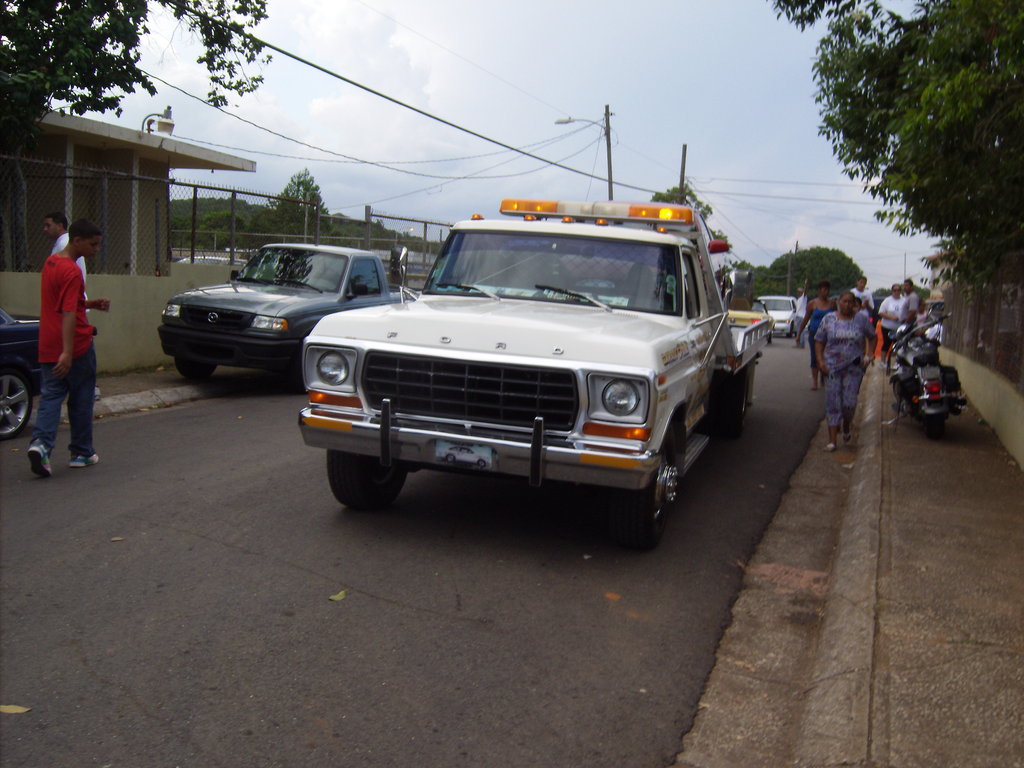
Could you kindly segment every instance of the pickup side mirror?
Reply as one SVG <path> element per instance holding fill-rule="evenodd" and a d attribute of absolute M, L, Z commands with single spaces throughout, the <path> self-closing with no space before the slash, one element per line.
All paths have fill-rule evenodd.
<path fill-rule="evenodd" d="M 239 274 L 240 270 L 236 269 L 232 269 L 230 273 L 230 279 L 232 280 L 236 280 Z"/>

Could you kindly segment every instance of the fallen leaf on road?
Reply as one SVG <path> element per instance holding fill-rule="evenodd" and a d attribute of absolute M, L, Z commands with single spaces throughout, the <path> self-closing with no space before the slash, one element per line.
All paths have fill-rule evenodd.
<path fill-rule="evenodd" d="M 0 705 L 0 713 L 9 714 L 21 714 L 30 711 L 31 708 L 15 705 Z"/>
<path fill-rule="evenodd" d="M 340 601 L 345 599 L 347 595 L 346 591 L 342 590 L 336 594 L 329 597 L 329 600 L 334 601 Z"/>

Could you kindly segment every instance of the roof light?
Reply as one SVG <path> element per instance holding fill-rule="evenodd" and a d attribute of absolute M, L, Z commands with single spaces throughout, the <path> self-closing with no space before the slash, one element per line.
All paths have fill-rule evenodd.
<path fill-rule="evenodd" d="M 500 212 L 505 213 L 520 213 L 524 212 L 543 213 L 558 213 L 558 201 L 533 200 L 525 199 L 504 199 L 500 206 Z"/>
<path fill-rule="evenodd" d="M 660 219 L 661 220 L 680 221 L 687 224 L 693 224 L 693 212 L 691 208 L 685 206 L 673 205 L 652 206 L 650 205 L 631 205 L 629 211 L 629 217 Z"/>
<path fill-rule="evenodd" d="M 476 221 L 483 220 L 484 216 L 483 215 L 478 213 L 474 213 L 471 217 L 471 220 Z"/>
<path fill-rule="evenodd" d="M 655 224 L 662 222 L 667 225 L 694 227 L 696 216 L 692 207 L 683 205 L 609 201 L 603 202 L 584 202 L 507 198 L 501 201 L 500 212 L 507 215 L 530 216 L 530 220 L 542 219 L 550 215 L 558 215 L 565 223 L 584 222 L 594 222 L 604 224 L 612 222 L 629 222 Z"/>

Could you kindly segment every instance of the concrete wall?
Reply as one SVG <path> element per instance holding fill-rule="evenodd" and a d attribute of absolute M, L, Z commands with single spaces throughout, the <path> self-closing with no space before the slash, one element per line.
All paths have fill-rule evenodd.
<path fill-rule="evenodd" d="M 1016 389 L 1010 381 L 993 370 L 943 346 L 939 351 L 942 362 L 956 367 L 964 390 L 971 404 L 995 431 L 1006 450 L 1013 456 L 1019 467 L 1024 468 L 1024 395 Z"/>
<path fill-rule="evenodd" d="M 157 330 L 163 309 L 168 298 L 182 290 L 227 281 L 232 267 L 225 265 L 197 265 L 175 263 L 170 276 L 158 277 L 98 274 L 88 276 L 87 293 L 90 298 L 110 298 L 111 312 L 89 311 L 90 322 L 99 330 L 96 339 L 97 362 L 101 372 L 111 372 L 170 363 L 170 359 L 162 353 Z M 14 315 L 39 316 L 39 273 L 2 272 L 0 276 L 0 306 Z"/>

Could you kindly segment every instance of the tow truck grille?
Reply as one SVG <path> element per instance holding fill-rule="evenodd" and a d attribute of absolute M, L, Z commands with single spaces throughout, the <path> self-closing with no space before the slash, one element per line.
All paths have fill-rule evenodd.
<path fill-rule="evenodd" d="M 567 431 L 574 426 L 578 405 L 576 382 L 572 372 L 554 369 L 463 362 L 442 359 L 371 352 L 367 357 L 362 384 L 373 407 L 380 407 L 382 400 L 389 397 L 395 412 L 510 426 L 532 427 L 535 416 L 543 416 L 546 430 Z"/>
<path fill-rule="evenodd" d="M 221 330 L 225 331 L 240 330 L 249 327 L 252 321 L 253 314 L 237 311 L 187 305 L 182 307 L 182 317 L 189 325 L 214 330 Z"/>

